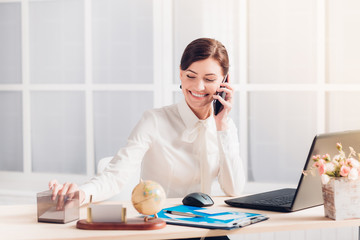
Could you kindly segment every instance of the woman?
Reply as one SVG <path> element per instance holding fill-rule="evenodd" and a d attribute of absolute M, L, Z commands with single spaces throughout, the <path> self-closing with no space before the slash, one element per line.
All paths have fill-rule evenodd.
<path fill-rule="evenodd" d="M 191 192 L 200 191 L 211 195 L 212 182 L 217 178 L 224 193 L 230 196 L 239 195 L 243 188 L 245 181 L 242 164 L 239 154 L 239 147 L 237 130 L 233 122 L 228 116 L 232 106 L 233 89 L 230 83 L 228 74 L 229 62 L 227 51 L 221 43 L 213 39 L 201 38 L 193 41 L 185 49 L 181 60 L 180 69 L 181 88 L 185 99 L 180 103 L 158 109 L 149 110 L 144 113 L 142 118 L 132 132 L 125 147 L 120 149 L 102 173 L 79 187 L 73 183 L 58 184 L 56 180 L 50 181 L 49 187 L 53 189 L 53 196 L 65 194 L 80 190 L 80 203 L 87 203 L 91 194 L 93 202 L 105 200 L 119 193 L 122 188 L 138 167 L 142 166 L 141 178 L 145 180 L 154 180 L 162 185 L 168 197 L 182 197 Z M 212 105 L 213 100 L 218 100 L 223 105 L 223 109 L 216 115 L 214 115 Z M 226 92 L 225 99 L 215 93 Z M 228 82 L 222 82 L 227 75 Z"/>

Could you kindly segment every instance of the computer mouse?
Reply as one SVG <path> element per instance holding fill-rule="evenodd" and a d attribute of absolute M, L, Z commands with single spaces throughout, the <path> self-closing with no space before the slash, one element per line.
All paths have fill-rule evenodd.
<path fill-rule="evenodd" d="M 211 197 L 208 195 L 204 193 L 199 192 L 195 192 L 187 195 L 183 198 L 182 203 L 185 205 L 191 206 L 202 207 L 212 206 L 214 203 Z"/>

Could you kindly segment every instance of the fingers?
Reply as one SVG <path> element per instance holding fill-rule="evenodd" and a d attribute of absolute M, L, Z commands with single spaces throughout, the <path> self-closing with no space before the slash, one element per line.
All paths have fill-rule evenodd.
<path fill-rule="evenodd" d="M 230 101 L 232 104 L 232 98 L 234 91 L 234 90 L 231 84 L 227 83 L 221 83 L 220 87 L 217 90 L 217 92 L 225 92 L 226 94 L 225 100 L 228 101 Z"/>
<path fill-rule="evenodd" d="M 221 82 L 219 88 L 218 87 L 217 92 L 227 91 L 225 92 L 230 93 L 229 91 L 224 90 L 224 88 L 231 91 L 231 95 L 234 90 L 231 83 L 230 74 L 228 74 L 227 77 L 227 82 Z"/>
<path fill-rule="evenodd" d="M 67 182 L 63 184 L 63 187 L 59 190 L 58 195 L 65 195 L 67 193 L 71 183 L 70 183 Z"/>
<path fill-rule="evenodd" d="M 219 89 L 218 87 L 217 92 L 222 92 L 226 93 L 224 99 L 220 96 L 225 94 L 217 94 L 213 95 L 213 99 L 215 99 L 219 101 L 223 106 L 223 108 L 218 114 L 214 116 L 216 124 L 217 130 L 220 131 L 226 130 L 228 128 L 227 121 L 227 117 L 232 108 L 233 99 L 232 101 L 234 90 L 231 84 L 230 74 L 227 77 L 227 82 L 225 82 L 221 83 Z"/>
<path fill-rule="evenodd" d="M 53 189 L 54 185 L 57 185 L 58 183 L 59 182 L 55 179 L 54 179 L 50 181 L 49 180 L 49 185 L 48 183 L 49 189 Z"/>
<path fill-rule="evenodd" d="M 232 87 L 229 83 L 222 83 L 221 86 L 227 86 L 225 87 L 219 87 L 217 90 L 217 92 L 225 92 L 225 98 L 222 98 L 220 94 L 213 95 L 213 99 L 217 99 L 224 107 L 224 109 L 220 112 L 224 112 L 222 115 L 225 116 L 226 114 L 224 115 L 225 112 L 227 113 L 231 111 L 232 107 L 232 102 L 233 102 L 232 98 L 234 91 Z M 227 111 L 223 111 L 224 110 L 225 110 Z"/>
<path fill-rule="evenodd" d="M 77 206 L 78 206 L 82 203 L 81 194 L 82 191 L 77 188 L 76 184 L 72 184 L 74 185 L 70 187 L 68 191 L 69 192 L 66 196 L 65 194 L 64 208 L 71 208 Z"/>
<path fill-rule="evenodd" d="M 78 190 L 78 186 L 74 183 L 64 183 L 63 185 L 58 183 L 57 180 L 51 180 L 49 183 L 49 188 L 52 189 L 52 200 L 55 201 L 57 196 L 58 196 L 56 207 L 57 210 L 63 210 L 66 205 L 67 205 L 67 201 L 72 199 L 77 196 L 75 196 L 75 192 Z"/>
<path fill-rule="evenodd" d="M 48 185 L 49 185 L 49 189 L 53 190 L 52 191 L 52 200 L 55 200 L 57 195 L 59 191 L 62 187 L 62 185 L 57 182 L 59 181 L 55 180 L 51 180 Z"/>
<path fill-rule="evenodd" d="M 67 195 L 68 199 L 73 199 L 75 195 L 76 191 L 77 193 L 78 188 L 77 184 L 71 183 L 68 187 L 68 189 L 65 195 Z"/>
<path fill-rule="evenodd" d="M 230 90 L 233 91 L 234 91 L 233 87 L 231 86 L 233 85 L 227 82 L 222 83 L 220 84 L 220 88 L 218 90 L 225 88 Z"/>
<path fill-rule="evenodd" d="M 64 184 L 62 188 L 58 193 L 59 198 L 56 206 L 56 209 L 60 210 L 64 209 L 64 207 L 68 205 L 74 197 L 75 196 L 75 192 L 78 190 L 78 186 L 74 183 L 67 183 L 69 182 L 65 183 Z"/>
<path fill-rule="evenodd" d="M 218 92 L 224 92 L 226 93 L 225 97 L 225 101 L 231 101 L 232 103 L 233 90 L 231 89 L 224 88 L 220 88 L 219 87 Z"/>
<path fill-rule="evenodd" d="M 213 95 L 213 98 L 219 100 L 220 102 L 224 107 L 225 108 L 229 111 L 231 110 L 232 106 L 232 101 L 230 96 L 228 99 L 227 95 L 225 98 L 228 100 L 223 99 L 221 96 L 217 95 Z"/>

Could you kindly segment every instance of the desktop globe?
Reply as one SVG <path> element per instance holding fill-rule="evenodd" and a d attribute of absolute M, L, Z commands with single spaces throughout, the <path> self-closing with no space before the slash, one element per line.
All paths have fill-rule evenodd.
<path fill-rule="evenodd" d="M 164 190 L 161 185 L 155 182 L 150 180 L 145 180 L 147 181 L 142 181 L 133 189 L 132 194 L 132 203 L 135 209 L 140 213 L 144 215 L 149 215 L 154 215 L 157 219 L 157 213 L 161 210 L 166 199 L 166 195 Z M 148 216 L 145 216 L 145 221 L 149 220 Z"/>

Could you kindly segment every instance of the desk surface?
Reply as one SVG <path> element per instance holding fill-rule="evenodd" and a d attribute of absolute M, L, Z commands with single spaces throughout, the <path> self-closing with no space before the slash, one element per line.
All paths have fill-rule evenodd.
<path fill-rule="evenodd" d="M 139 231 L 107 231 L 81 230 L 76 228 L 76 221 L 66 224 L 42 223 L 37 223 L 37 212 L 36 205 L 8 205 L 0 206 L 0 229 L 1 235 L 5 239 L 87 239 L 93 240 L 98 239 L 118 239 L 120 235 L 126 237 L 126 239 L 160 239 L 183 238 L 237 234 L 242 234 L 266 232 L 301 230 L 320 228 L 329 228 L 351 226 L 360 226 L 360 219 L 351 220 L 335 221 L 324 217 L 323 206 L 308 209 L 291 213 L 280 213 L 228 207 L 223 201 L 229 197 L 216 197 L 214 207 L 229 210 L 242 211 L 267 214 L 270 218 L 269 220 L 238 229 L 232 230 L 213 230 L 191 227 L 168 225 L 164 228 L 159 230 Z M 129 202 L 121 202 L 127 209 L 128 213 L 128 217 L 134 217 L 139 215 Z M 181 199 L 168 199 L 165 207 L 175 206 L 181 204 Z M 80 219 L 86 218 L 86 207 L 80 208 Z"/>

